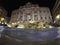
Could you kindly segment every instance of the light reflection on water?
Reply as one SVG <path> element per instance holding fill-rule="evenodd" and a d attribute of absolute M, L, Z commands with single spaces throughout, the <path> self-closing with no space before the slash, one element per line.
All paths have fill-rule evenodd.
<path fill-rule="evenodd" d="M 32 41 L 26 41 L 26 40 L 21 42 L 21 41 L 17 41 L 14 38 L 12 39 L 11 38 L 6 38 L 7 37 L 3 38 L 3 40 L 1 41 L 2 42 L 1 44 L 4 44 L 4 45 L 60 45 L 60 39 L 49 40 L 49 41 L 35 41 L 35 42 L 32 42 Z M 44 31 L 45 32 L 41 31 L 41 32 L 36 33 L 36 34 L 35 33 L 31 33 L 31 35 L 30 35 L 30 33 L 27 34 L 29 38 L 30 38 L 29 36 L 32 36 L 32 34 L 34 35 L 35 34 L 36 37 L 41 36 L 43 35 L 43 39 L 45 38 L 46 40 L 47 38 L 44 37 L 44 34 L 46 36 L 45 33 L 48 35 L 47 32 Z M 20 33 L 18 33 L 16 32 L 17 30 L 15 30 L 15 32 L 14 32 L 14 30 L 11 31 L 6 30 L 7 32 L 12 32 L 7 34 L 11 34 L 10 37 L 13 34 L 13 36 L 16 36 L 19 37 L 20 35 L 19 35 Z M 51 36 L 52 35 L 53 37 L 54 35 L 52 35 L 52 34 L 56 34 L 56 32 L 54 33 L 54 31 L 51 31 L 51 32 L 49 31 L 49 35 L 48 38 L 49 38 L 49 36 Z M 21 31 L 23 33 L 25 34 L 25 30 L 24 31 Z M 36 35 L 36 34 L 39 34 L 39 35 Z M 20 31 L 18 30 L 18 32 Z M 37 37 L 36 39 L 38 39 Z M 57 36 L 55 35 L 55 36 Z M 29 32 L 29 31 L 28 31 Z M 37 31 L 36 32 L 37 32 Z M 16 32 L 16 33 L 15 32 Z M 43 32 L 43 33 L 42 33 Z M 52 32 L 53 32 L 53 33 Z M 60 34 L 60 33 L 59 33 Z M 23 34 L 22 34 L 23 35 Z M 51 35 L 50 35 L 51 34 Z M 33 36 L 34 37 L 34 36 Z"/>
<path fill-rule="evenodd" d="M 48 40 L 52 40 L 56 38 L 58 34 L 57 29 L 57 28 L 52 29 L 54 28 L 51 29 L 46 30 L 48 31 L 44 30 L 35 30 L 37 29 L 33 30 L 32 29 L 30 30 L 29 28 L 30 31 L 27 30 L 29 29 L 16 29 L 18 30 L 14 29 L 8 29 L 8 31 L 6 27 L 5 31 L 7 35 L 8 33 L 8 36 L 12 36 L 16 38 L 17 39 L 27 40 L 31 41 L 35 41 Z M 32 32 L 32 33 L 31 34 L 31 32 Z"/>

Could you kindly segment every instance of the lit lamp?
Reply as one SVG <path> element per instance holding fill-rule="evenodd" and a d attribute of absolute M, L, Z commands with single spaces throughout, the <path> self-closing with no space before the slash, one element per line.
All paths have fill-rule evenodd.
<path fill-rule="evenodd" d="M 49 28 L 53 28 L 53 26 L 49 26 Z"/>
<path fill-rule="evenodd" d="M 0 18 L 0 23 L 3 24 L 4 24 L 4 22 L 5 18 L 3 17 Z"/>
<path fill-rule="evenodd" d="M 59 13 L 56 17 L 56 19 L 59 19 L 60 18 L 60 14 Z"/>
<path fill-rule="evenodd" d="M 42 27 L 45 28 L 47 27 Z"/>
<path fill-rule="evenodd" d="M 2 21 L 6 20 L 2 17 L 1 20 Z"/>
<path fill-rule="evenodd" d="M 60 25 L 60 14 L 57 15 L 55 20 L 58 25 Z"/>
<path fill-rule="evenodd" d="M 33 20 L 29 21 L 29 23 L 34 23 L 36 21 L 31 21 Z"/>
<path fill-rule="evenodd" d="M 12 25 L 16 25 L 16 23 L 12 23 Z"/>
<path fill-rule="evenodd" d="M 7 24 L 7 22 L 4 23 Z"/>
<path fill-rule="evenodd" d="M 16 28 L 24 28 L 24 26 L 25 25 L 21 24 Z"/>

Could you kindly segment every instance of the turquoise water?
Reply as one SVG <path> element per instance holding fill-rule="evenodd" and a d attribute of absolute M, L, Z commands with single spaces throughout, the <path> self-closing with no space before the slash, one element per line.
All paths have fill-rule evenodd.
<path fill-rule="evenodd" d="M 60 33 L 57 32 L 59 32 L 58 28 L 45 29 L 41 30 L 42 29 L 20 29 L 14 28 L 16 29 L 12 28 L 5 28 L 4 33 L 5 31 L 5 35 L 7 35 L 11 37 L 13 37 L 19 40 L 28 41 L 44 41 L 53 40 L 59 38 L 60 38 Z"/>

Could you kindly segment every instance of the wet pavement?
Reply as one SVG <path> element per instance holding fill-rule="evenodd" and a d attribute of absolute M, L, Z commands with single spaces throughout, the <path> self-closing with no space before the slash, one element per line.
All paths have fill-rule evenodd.
<path fill-rule="evenodd" d="M 41 41 L 39 42 L 38 40 L 38 42 L 26 41 L 18 41 L 12 38 L 13 39 L 7 38 L 3 38 L 1 39 L 0 40 L 0 44 L 3 45 L 60 45 L 60 39 L 57 39 L 49 41 Z"/>

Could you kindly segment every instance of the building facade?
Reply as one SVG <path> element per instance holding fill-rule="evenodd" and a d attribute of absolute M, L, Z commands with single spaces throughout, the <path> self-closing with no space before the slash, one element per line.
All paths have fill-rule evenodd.
<path fill-rule="evenodd" d="M 25 24 L 29 23 L 42 22 L 46 23 L 47 24 L 52 23 L 52 17 L 50 11 L 51 10 L 47 7 L 40 7 L 38 6 L 40 5 L 36 4 L 27 3 L 26 5 L 18 7 L 20 8 L 18 9 L 17 9 L 13 11 L 12 10 L 11 19 L 9 23 L 14 25 L 16 24 L 23 23 L 27 23 Z"/>
<path fill-rule="evenodd" d="M 56 0 L 56 2 L 53 8 L 52 13 L 54 17 L 53 16 L 54 20 L 54 23 L 58 23 L 56 24 L 60 25 L 60 0 Z"/>
<path fill-rule="evenodd" d="M 52 17 L 50 11 L 51 10 L 47 7 L 40 7 L 36 4 L 27 3 L 26 5 L 18 7 L 20 8 L 15 10 L 13 12 L 12 10 L 11 19 L 9 23 L 10 24 L 12 25 L 12 27 L 17 27 L 16 25 L 18 25 L 18 29 L 19 28 L 34 28 L 32 29 L 39 28 L 48 28 L 48 25 L 47 24 L 54 22 L 52 21 Z M 11 27 L 10 25 L 9 26 Z"/>
<path fill-rule="evenodd" d="M 5 23 L 6 25 L 6 21 L 8 20 L 6 20 L 7 12 L 3 7 L 0 7 L 0 23 L 3 24 Z"/>

